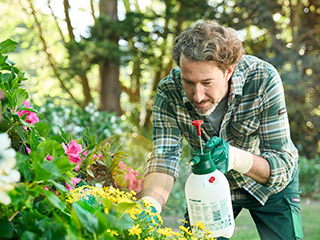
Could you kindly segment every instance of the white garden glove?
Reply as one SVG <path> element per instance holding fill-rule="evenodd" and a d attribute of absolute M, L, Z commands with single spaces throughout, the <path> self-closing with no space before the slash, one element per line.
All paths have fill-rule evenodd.
<path fill-rule="evenodd" d="M 232 169 L 240 173 L 244 174 L 248 172 L 251 168 L 253 163 L 253 156 L 250 152 L 242 150 L 238 148 L 231 146 L 221 138 L 217 137 L 214 137 L 208 141 L 205 146 L 206 149 L 210 149 L 212 155 L 212 159 L 214 162 L 218 170 L 219 170 L 223 173 L 225 173 Z"/>

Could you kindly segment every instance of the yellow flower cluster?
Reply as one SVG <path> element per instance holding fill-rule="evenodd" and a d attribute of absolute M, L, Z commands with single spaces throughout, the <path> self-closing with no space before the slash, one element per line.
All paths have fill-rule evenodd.
<path fill-rule="evenodd" d="M 128 208 L 126 211 L 135 222 L 135 223 L 131 229 L 127 230 L 129 239 L 142 239 L 149 240 L 166 239 L 189 240 L 196 240 L 196 239 L 190 229 L 180 225 L 180 232 L 176 232 L 169 228 L 160 228 L 163 222 L 161 216 L 156 212 L 152 210 L 152 203 L 144 199 L 137 202 L 134 191 L 129 192 L 125 192 L 113 187 L 101 188 L 90 186 L 83 186 L 70 191 L 70 193 L 67 197 L 67 202 L 72 203 L 80 200 L 81 199 L 88 199 L 89 196 L 94 196 L 97 200 L 108 199 L 115 206 L 119 206 L 124 203 L 134 204 L 133 207 Z M 200 239 L 207 239 L 214 240 L 214 238 L 208 236 L 212 233 L 206 231 L 203 223 L 198 222 L 195 227 L 197 229 L 202 231 L 204 236 Z M 117 239 L 123 239 L 119 237 L 124 234 L 111 229 L 105 229 L 112 236 L 116 236 Z M 138 219 L 141 213 L 145 214 L 147 219 Z M 106 214 L 108 214 L 110 209 L 108 209 L 104 205 Z"/>
<path fill-rule="evenodd" d="M 113 187 L 108 187 L 100 188 L 92 186 L 84 186 L 77 188 L 70 191 L 70 195 L 67 196 L 67 202 L 72 203 L 78 201 L 83 198 L 85 198 L 88 196 L 92 196 L 104 199 L 108 199 L 112 202 L 116 204 L 123 203 L 134 203 L 134 201 L 136 201 L 135 195 L 137 194 L 133 191 L 129 192 L 125 192 Z"/>

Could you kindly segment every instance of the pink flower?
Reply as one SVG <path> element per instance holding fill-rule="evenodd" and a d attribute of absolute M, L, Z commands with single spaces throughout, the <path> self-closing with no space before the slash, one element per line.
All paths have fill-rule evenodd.
<path fill-rule="evenodd" d="M 50 155 L 45 158 L 49 161 L 51 161 L 53 157 L 53 156 Z"/>
<path fill-rule="evenodd" d="M 27 151 L 28 156 L 29 155 L 31 151 L 31 150 L 28 146 L 26 149 Z"/>
<path fill-rule="evenodd" d="M 71 178 L 72 185 L 75 187 L 76 187 L 76 185 L 82 180 L 79 178 L 72 177 L 74 178 Z M 68 191 L 72 190 L 73 189 L 74 189 L 69 183 L 65 183 L 65 185 Z"/>
<path fill-rule="evenodd" d="M 80 181 L 81 183 L 81 179 L 79 178 L 74 177 L 72 178 L 71 179 L 72 183 L 75 187 Z"/>
<path fill-rule="evenodd" d="M 68 148 L 64 143 L 62 144 L 66 154 L 68 155 L 72 155 L 76 156 L 80 154 L 82 152 L 82 148 L 80 144 L 78 144 L 76 140 L 72 140 L 68 145 Z"/>
<path fill-rule="evenodd" d="M 130 191 L 133 190 L 136 192 L 140 192 L 142 190 L 142 186 L 143 180 L 138 172 L 134 171 L 130 166 L 128 169 L 128 174 L 125 175 L 125 181 L 128 180 L 129 180 L 128 188 Z"/>
<path fill-rule="evenodd" d="M 39 122 L 39 117 L 38 119 L 37 113 L 31 112 L 26 110 L 23 110 L 16 112 L 18 116 L 19 115 L 21 118 L 25 113 L 26 115 L 26 119 L 25 121 L 30 124 L 33 125 L 37 122 Z M 26 100 L 23 104 L 28 108 L 30 108 L 30 103 L 27 101 Z M 24 129 L 28 128 L 24 126 Z"/>
<path fill-rule="evenodd" d="M 63 142 L 62 144 L 65 151 L 65 153 L 68 157 L 69 160 L 71 164 L 77 163 L 75 170 L 78 171 L 81 163 L 80 153 L 82 152 L 82 148 L 80 144 L 78 144 L 76 140 L 72 140 L 67 147 Z"/>
<path fill-rule="evenodd" d="M 66 188 L 68 191 L 73 190 L 73 186 L 72 188 L 71 186 L 69 183 L 65 183 Z"/>
<path fill-rule="evenodd" d="M 126 170 L 126 165 L 121 161 L 119 163 L 120 169 L 124 170 L 125 168 Z"/>

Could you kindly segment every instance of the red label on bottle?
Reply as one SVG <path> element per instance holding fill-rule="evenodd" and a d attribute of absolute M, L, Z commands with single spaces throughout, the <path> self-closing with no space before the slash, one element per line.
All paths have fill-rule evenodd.
<path fill-rule="evenodd" d="M 209 178 L 209 182 L 212 183 L 215 181 L 215 176 L 214 178 L 213 176 Z"/>

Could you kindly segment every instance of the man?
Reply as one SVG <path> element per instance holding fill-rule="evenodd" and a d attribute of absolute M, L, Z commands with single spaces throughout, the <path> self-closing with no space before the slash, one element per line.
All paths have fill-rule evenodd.
<path fill-rule="evenodd" d="M 244 55 L 243 47 L 234 29 L 221 26 L 214 22 L 204 21 L 187 28 L 176 40 L 173 50 L 173 58 L 179 67 L 172 70 L 169 75 L 160 82 L 158 87 L 153 110 L 153 122 L 154 148 L 152 155 L 146 166 L 146 175 L 142 195 L 153 202 L 159 213 L 167 200 L 179 173 L 178 161 L 182 151 L 182 134 L 194 150 L 201 149 L 196 129 L 192 124 L 192 120 L 201 119 L 205 122 L 202 127 L 202 145 L 211 146 L 212 156 L 219 170 L 226 174 L 230 185 L 235 217 L 239 214 L 242 208 L 248 208 L 256 225 L 261 238 L 270 240 L 283 239 L 303 239 L 300 214 L 300 194 L 298 180 L 298 154 L 290 138 L 290 132 L 284 97 L 284 93 L 280 77 L 275 68 L 269 64 L 255 57 Z M 221 148 L 225 154 L 220 156 Z"/>

